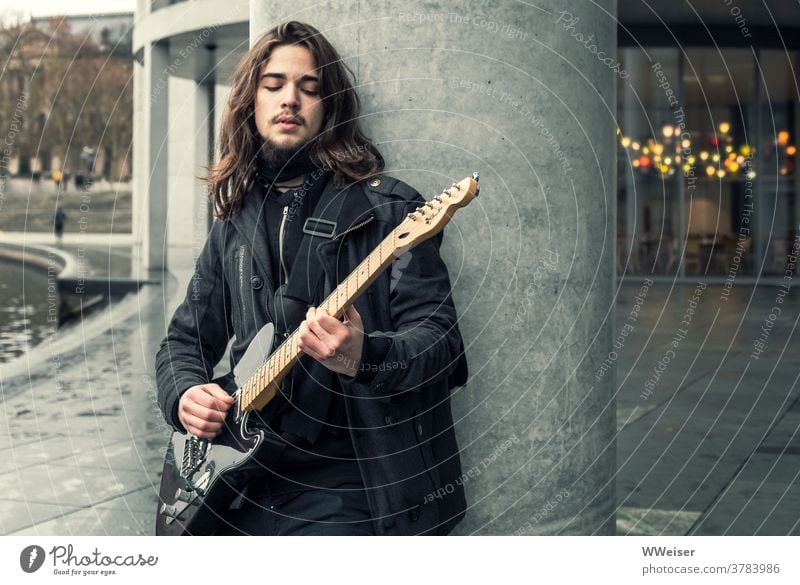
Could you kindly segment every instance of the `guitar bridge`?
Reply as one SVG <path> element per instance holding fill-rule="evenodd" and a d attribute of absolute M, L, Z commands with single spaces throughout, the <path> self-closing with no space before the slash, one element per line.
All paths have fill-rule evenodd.
<path fill-rule="evenodd" d="M 191 475 L 197 471 L 205 460 L 208 451 L 209 441 L 192 436 L 186 440 L 181 467 L 181 475 L 188 479 Z"/>

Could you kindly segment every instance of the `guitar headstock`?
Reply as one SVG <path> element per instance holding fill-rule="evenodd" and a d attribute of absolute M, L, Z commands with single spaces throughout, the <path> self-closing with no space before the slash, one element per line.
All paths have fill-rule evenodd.
<path fill-rule="evenodd" d="M 472 177 L 467 177 L 445 189 L 438 195 L 407 215 L 406 219 L 397 227 L 396 247 L 395 256 L 398 256 L 419 243 L 434 236 L 443 229 L 457 209 L 466 206 L 479 194 L 478 179 L 478 173 L 473 173 Z"/>

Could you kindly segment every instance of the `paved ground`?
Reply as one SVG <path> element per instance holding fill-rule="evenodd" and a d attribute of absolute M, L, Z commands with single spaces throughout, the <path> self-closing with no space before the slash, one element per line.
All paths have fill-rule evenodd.
<path fill-rule="evenodd" d="M 800 301 L 796 289 L 784 297 L 785 290 L 777 288 L 735 288 L 726 301 L 721 287 L 671 289 L 663 286 L 646 291 L 646 302 L 637 321 L 629 320 L 640 286 L 627 287 L 617 310 L 618 332 L 628 323 L 634 327 L 620 352 L 618 375 L 618 534 L 694 534 L 773 535 L 800 534 L 800 389 L 797 384 L 800 367 L 800 341 L 796 332 Z M 700 299 L 694 314 L 687 314 L 698 291 Z"/>
<path fill-rule="evenodd" d="M 778 301 L 780 288 L 735 289 L 726 301 L 720 287 L 703 289 L 691 316 L 693 287 L 653 286 L 642 294 L 638 284 L 623 286 L 617 307 L 618 333 L 630 324 L 617 349 L 618 461 L 618 534 L 800 534 L 800 440 L 796 434 L 800 421 L 797 380 L 800 369 L 800 344 L 794 335 L 800 302 L 795 290 Z M 182 289 L 174 283 L 150 287 L 82 323 L 79 329 L 35 349 L 21 366 L 0 368 L 0 534 L 74 535 L 95 534 L 124 535 L 152 533 L 163 450 L 169 432 L 156 407 L 151 360 Z M 187 281 L 191 258 L 174 252 L 171 262 L 176 282 Z M 638 314 L 635 310 L 637 293 L 644 301 Z"/>
<path fill-rule="evenodd" d="M 0 366 L 0 534 L 112 535 L 151 534 L 153 530 L 159 477 L 168 430 L 156 406 L 152 369 L 152 357 L 164 333 L 164 316 L 175 308 L 169 303 L 177 288 L 174 282 L 165 286 L 146 286 L 138 296 L 132 295 L 31 351 L 26 362 Z M 178 278 L 189 279 L 179 266 L 190 266 L 190 258 L 175 258 L 175 273 Z M 118 247 L 113 252 L 113 256 L 130 256 L 130 248 Z M 95 258 L 107 258 L 110 253 L 94 250 Z"/>

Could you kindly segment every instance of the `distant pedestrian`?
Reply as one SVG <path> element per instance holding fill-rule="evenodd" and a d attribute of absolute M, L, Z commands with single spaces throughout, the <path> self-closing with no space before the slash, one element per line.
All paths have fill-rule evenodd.
<path fill-rule="evenodd" d="M 67 218 L 67 215 L 64 211 L 62 205 L 58 205 L 54 218 L 54 232 L 58 243 L 60 244 L 62 240 L 63 233 L 64 227 L 64 223 Z"/>
<path fill-rule="evenodd" d="M 51 173 L 51 177 L 53 181 L 56 194 L 59 194 L 61 185 L 62 178 L 62 174 L 60 170 L 54 169 Z"/>

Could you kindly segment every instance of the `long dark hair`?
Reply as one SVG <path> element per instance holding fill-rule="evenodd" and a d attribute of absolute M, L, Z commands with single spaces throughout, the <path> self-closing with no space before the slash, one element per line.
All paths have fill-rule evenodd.
<path fill-rule="evenodd" d="M 294 21 L 281 24 L 262 35 L 240 61 L 234 73 L 230 95 L 222 120 L 219 141 L 219 161 L 210 166 L 207 181 L 215 214 L 222 219 L 228 218 L 240 209 L 246 192 L 255 174 L 258 154 L 263 142 L 255 124 L 254 105 L 261 67 L 269 58 L 272 50 L 278 46 L 299 44 L 307 48 L 313 57 L 318 68 L 320 94 L 324 110 L 324 120 L 318 136 L 312 140 L 311 154 L 323 168 L 332 172 L 334 184 L 337 188 L 344 188 L 348 183 L 359 181 L 382 171 L 384 167 L 384 160 L 377 148 L 360 130 L 360 100 L 348 76 L 351 72 L 342 61 L 337 51 L 321 33 L 310 25 Z"/>

